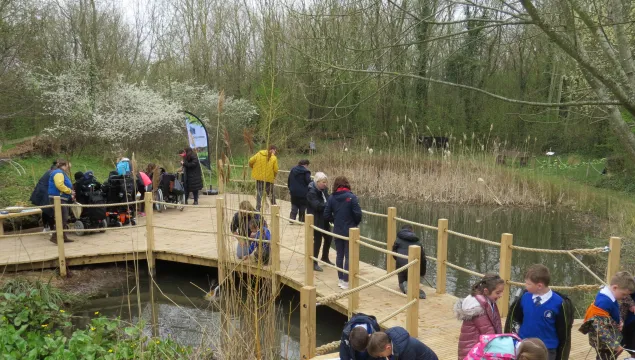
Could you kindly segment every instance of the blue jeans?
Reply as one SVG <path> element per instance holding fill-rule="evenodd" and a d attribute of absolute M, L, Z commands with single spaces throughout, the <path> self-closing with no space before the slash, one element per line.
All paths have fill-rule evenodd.
<path fill-rule="evenodd" d="M 345 270 L 349 271 L 349 242 L 345 240 L 338 239 L 334 239 L 336 248 L 336 266 Z M 338 279 L 348 282 L 348 274 L 338 271 Z"/>
<path fill-rule="evenodd" d="M 239 259 L 241 259 L 246 256 L 249 255 L 249 245 L 248 243 L 239 241 L 237 245 L 236 253 L 236 257 Z"/>

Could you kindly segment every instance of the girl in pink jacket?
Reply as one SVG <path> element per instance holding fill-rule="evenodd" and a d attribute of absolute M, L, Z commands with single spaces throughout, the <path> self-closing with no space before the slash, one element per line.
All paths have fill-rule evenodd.
<path fill-rule="evenodd" d="M 504 281 L 499 275 L 493 274 L 486 274 L 480 281 L 473 285 L 471 295 L 457 302 L 454 309 L 457 319 L 462 320 L 463 322 L 459 339 L 458 352 L 458 359 L 463 360 L 468 353 L 479 341 L 480 335 L 494 334 L 498 334 L 502 333 L 502 327 L 500 314 L 496 302 L 502 295 L 504 288 Z"/>

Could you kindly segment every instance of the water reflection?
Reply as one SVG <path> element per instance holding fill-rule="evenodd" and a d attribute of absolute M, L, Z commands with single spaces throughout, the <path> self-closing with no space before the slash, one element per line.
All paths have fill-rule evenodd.
<path fill-rule="evenodd" d="M 117 317 L 134 324 L 138 323 L 140 317 L 146 325 L 144 331 L 147 336 L 155 335 L 164 338 L 171 338 L 183 345 L 198 347 L 202 344 L 212 344 L 219 334 L 221 323 L 220 313 L 215 306 L 203 298 L 202 292 L 189 283 L 193 282 L 202 288 L 208 287 L 208 280 L 204 272 L 213 270 L 208 268 L 188 267 L 165 263 L 157 267 L 159 271 L 155 280 L 162 291 L 151 286 L 147 276 L 140 277 L 140 288 L 141 312 L 139 309 L 135 290 L 130 291 L 130 298 L 126 295 L 127 291 L 123 288 L 111 289 L 107 295 L 91 300 L 82 308 L 75 312 L 75 325 L 80 328 L 85 328 L 96 311 L 111 318 Z M 278 319 L 276 331 L 279 339 L 280 359 L 299 359 L 300 318 L 299 311 L 299 293 L 284 286 L 277 301 Z M 317 346 L 339 339 L 342 327 L 346 321 L 346 317 L 327 307 L 319 307 L 317 313 Z M 241 319 L 232 319 L 236 328 Z"/>
<path fill-rule="evenodd" d="M 585 239 L 592 236 L 574 219 L 575 213 L 559 210 L 531 209 L 457 205 L 386 201 L 363 198 L 360 201 L 363 209 L 386 214 L 388 205 L 397 207 L 397 216 L 405 219 L 436 226 L 439 218 L 449 219 L 449 229 L 459 232 L 498 242 L 503 232 L 512 232 L 514 245 L 550 249 L 570 249 L 580 247 L 587 247 Z M 597 281 L 578 265 L 567 255 L 513 251 L 512 260 L 512 280 L 522 282 L 524 271 L 530 264 L 543 263 L 551 269 L 553 285 L 593 284 Z M 448 262 L 482 273 L 499 271 L 499 248 L 449 235 L 448 243 Z M 475 277 L 448 267 L 447 274 L 447 291 L 461 297 L 468 294 Z M 365 214 L 361 227 L 361 235 L 386 242 L 386 219 Z M 436 257 L 437 232 L 415 228 L 415 232 L 423 239 L 427 255 Z M 362 261 L 369 262 L 379 267 L 385 268 L 385 255 L 361 246 L 360 253 Z M 599 274 L 603 274 L 604 270 L 599 268 L 598 258 L 594 256 L 584 256 L 581 260 Z M 436 262 L 428 261 L 426 279 L 432 283 L 436 284 Z M 575 298 L 580 298 L 581 294 L 571 293 Z M 398 229 L 403 224 L 398 223 Z"/>

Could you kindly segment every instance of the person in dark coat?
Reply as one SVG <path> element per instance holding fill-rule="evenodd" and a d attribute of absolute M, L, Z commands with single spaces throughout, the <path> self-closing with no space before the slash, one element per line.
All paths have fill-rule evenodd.
<path fill-rule="evenodd" d="M 347 178 L 343 176 L 339 176 L 334 181 L 332 194 L 329 198 L 325 207 L 323 215 L 325 220 L 334 224 L 333 233 L 348 237 L 350 228 L 358 227 L 362 219 L 362 211 L 357 198 L 351 191 L 351 187 Z M 345 270 L 349 269 L 348 263 L 349 253 L 349 245 L 348 241 L 340 239 L 335 239 L 336 249 L 337 254 L 336 261 L 336 266 Z M 348 289 L 348 274 L 338 271 L 338 275 L 339 281 L 338 286 L 344 290 Z"/>
<path fill-rule="evenodd" d="M 51 165 L 50 169 L 45 172 L 38 181 L 38 182 L 33 191 L 30 198 L 30 202 L 35 206 L 44 206 L 49 205 L 48 192 L 48 188 L 50 175 L 52 171 L 56 169 L 57 160 Z M 45 231 L 53 229 L 55 225 L 54 216 L 54 208 L 46 208 L 42 210 L 42 221 Z"/>
<path fill-rule="evenodd" d="M 292 208 L 290 214 L 291 219 L 295 220 L 297 215 L 299 214 L 299 221 L 304 223 L 306 208 L 307 210 L 307 198 L 308 186 L 311 182 L 311 172 L 308 170 L 309 160 L 304 159 L 299 161 L 297 166 L 293 167 L 290 172 L 288 178 L 287 186 L 290 192 Z"/>
<path fill-rule="evenodd" d="M 419 238 L 415 234 L 411 225 L 404 225 L 397 234 L 396 240 L 391 251 L 407 256 L 408 252 L 409 246 L 414 245 L 419 246 L 421 250 L 421 257 L 420 276 L 422 277 L 426 275 L 426 268 L 427 262 L 423 245 Z M 398 283 L 399 287 L 404 294 L 407 293 L 407 285 L 408 271 L 405 270 L 398 273 Z M 395 259 L 397 268 L 398 268 L 408 265 L 408 259 L 399 258 L 393 255 L 394 259 Z M 426 295 L 424 291 L 420 289 L 420 299 L 425 299 Z"/>
<path fill-rule="evenodd" d="M 322 172 L 317 172 L 315 176 L 314 181 L 310 183 L 308 187 L 307 200 L 308 205 L 307 209 L 307 213 L 314 215 L 314 225 L 324 230 L 330 231 L 330 226 L 328 221 L 324 218 L 323 214 L 329 194 L 328 193 L 328 177 Z M 332 265 L 333 264 L 329 259 L 329 251 L 332 240 L 332 236 L 323 233 L 315 229 L 313 232 L 313 243 L 314 241 L 313 254 L 317 259 L 322 246 L 322 255 L 321 260 Z M 314 270 L 322 272 L 323 270 L 314 260 Z"/>
<path fill-rule="evenodd" d="M 357 312 L 345 325 L 342 332 L 339 352 L 340 360 L 368 360 L 372 359 L 368 354 L 366 350 L 369 340 L 369 336 L 378 331 L 380 331 L 380 327 L 377 321 L 376 317 Z"/>
<path fill-rule="evenodd" d="M 395 360 L 438 360 L 437 355 L 427 346 L 417 339 L 410 336 L 406 329 L 400 327 L 394 327 L 382 332 L 376 332 L 371 335 L 368 347 L 368 354 L 376 358 Z"/>
<path fill-rule="evenodd" d="M 181 162 L 183 168 L 185 180 L 185 202 L 187 205 L 189 194 L 191 191 L 194 201 L 194 205 L 198 205 L 199 191 L 203 188 L 202 173 L 198 157 L 196 153 L 189 146 L 180 154 L 184 158 Z"/>

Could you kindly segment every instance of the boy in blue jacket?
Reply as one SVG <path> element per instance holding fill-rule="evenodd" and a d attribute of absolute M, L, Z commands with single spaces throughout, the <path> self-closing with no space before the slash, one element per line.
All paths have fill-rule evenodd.
<path fill-rule="evenodd" d="M 382 332 L 377 332 L 371 335 L 368 347 L 368 351 L 369 355 L 377 359 L 396 360 L 438 360 L 437 355 L 428 347 L 416 338 L 411 337 L 407 331 L 401 327 L 394 327 Z"/>
<path fill-rule="evenodd" d="M 624 349 L 621 345 L 622 336 L 621 332 L 622 328 L 622 323 L 620 313 L 620 305 L 618 302 L 629 296 L 635 289 L 635 281 L 630 273 L 622 271 L 615 274 L 612 278 L 609 285 L 602 288 L 595 298 L 593 303 L 587 309 L 583 323 L 580 328 L 581 332 L 589 337 L 589 343 L 596 351 L 598 360 L 610 360 L 617 359 Z"/>
<path fill-rule="evenodd" d="M 261 260 L 263 264 L 268 264 L 270 251 L 269 250 L 269 245 L 268 241 L 272 238 L 269 230 L 266 226 L 266 224 L 262 224 L 262 229 L 259 228 L 261 224 L 256 219 L 252 219 L 249 224 L 250 230 L 251 232 L 250 237 L 255 239 L 262 240 L 267 240 L 263 242 L 250 241 L 248 253 L 245 257 L 246 259 L 252 253 L 257 262 Z"/>
<path fill-rule="evenodd" d="M 372 359 L 368 354 L 366 350 L 370 339 L 370 335 L 380 330 L 379 324 L 374 316 L 371 316 L 361 313 L 355 315 L 346 323 L 342 333 L 339 352 L 340 360 L 370 360 Z"/>
<path fill-rule="evenodd" d="M 525 283 L 526 291 L 512 303 L 506 322 L 504 332 L 508 333 L 513 332 L 518 334 L 521 339 L 538 338 L 543 341 L 548 350 L 549 360 L 568 360 L 571 344 L 571 330 L 573 322 L 573 306 L 568 296 L 549 289 L 550 273 L 548 268 L 538 263 L 529 267 L 525 275 Z M 514 326 L 515 322 L 519 327 Z"/>

